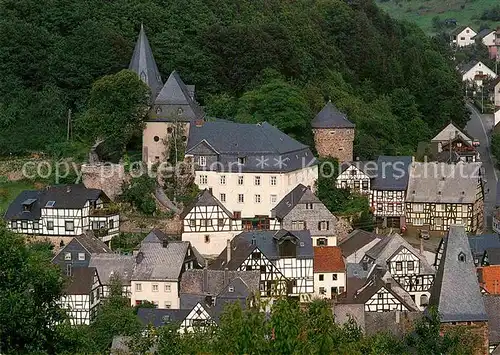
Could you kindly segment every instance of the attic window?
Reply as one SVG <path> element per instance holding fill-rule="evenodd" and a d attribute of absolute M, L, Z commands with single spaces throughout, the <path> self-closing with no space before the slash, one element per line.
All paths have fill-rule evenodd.
<path fill-rule="evenodd" d="M 228 291 L 232 293 L 233 291 L 234 293 L 234 287 L 233 286 L 229 286 Z"/>
<path fill-rule="evenodd" d="M 53 207 L 55 205 L 55 201 L 48 201 L 45 206 L 46 207 Z"/>
<path fill-rule="evenodd" d="M 160 114 L 162 111 L 161 107 L 159 106 L 157 107 L 156 108 L 156 114 Z"/>
<path fill-rule="evenodd" d="M 183 109 L 181 108 L 180 107 L 177 111 L 178 116 L 179 115 L 182 115 L 183 113 Z"/>
<path fill-rule="evenodd" d="M 462 252 L 460 252 L 458 256 L 458 260 L 461 262 L 466 262 L 466 255 Z"/>
<path fill-rule="evenodd" d="M 299 243 L 300 247 L 304 247 L 305 243 L 304 245 L 304 242 L 301 242 Z"/>
<path fill-rule="evenodd" d="M 246 157 L 239 157 L 238 160 L 238 164 L 241 164 L 242 165 L 246 163 Z"/>

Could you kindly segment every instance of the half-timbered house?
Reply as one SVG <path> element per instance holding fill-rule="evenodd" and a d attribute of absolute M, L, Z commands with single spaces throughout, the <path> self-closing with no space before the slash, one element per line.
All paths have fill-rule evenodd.
<path fill-rule="evenodd" d="M 338 244 L 342 251 L 342 255 L 344 256 L 346 263 L 360 263 L 364 256 L 366 251 L 370 250 L 373 246 L 379 242 L 384 236 L 358 229 L 356 229 L 349 233 L 347 237 Z"/>
<path fill-rule="evenodd" d="M 453 141 L 457 138 L 460 138 L 455 142 L 462 142 L 469 146 L 474 144 L 474 139 L 467 133 L 461 129 L 456 125 L 451 122 L 439 132 L 436 136 L 431 139 L 431 152 L 434 156 L 444 151 L 444 147 L 449 148 L 448 144 Z"/>
<path fill-rule="evenodd" d="M 88 267 L 90 262 L 91 256 L 95 254 L 106 253 L 111 253 L 111 249 L 103 242 L 95 237 L 90 233 L 86 233 L 75 237 L 67 244 L 53 257 L 52 262 L 61 266 L 64 272 L 71 275 L 71 269 L 79 267 Z"/>
<path fill-rule="evenodd" d="M 406 192 L 408 184 L 409 168 L 412 162 L 413 158 L 409 156 L 379 156 L 377 160 L 377 169 L 375 175 L 371 182 L 371 208 L 376 219 L 378 226 L 385 227 L 399 228 L 404 225 L 404 205 Z"/>
<path fill-rule="evenodd" d="M 410 171 L 410 178 L 406 200 L 406 225 L 408 232 L 416 235 L 423 231 L 436 236 L 443 236 L 451 224 L 463 224 L 468 232 L 475 234 L 482 232 L 484 217 L 483 187 L 480 170 L 482 163 L 459 163 L 455 164 L 435 163 L 414 163 Z"/>
<path fill-rule="evenodd" d="M 314 194 L 309 187 L 299 184 L 278 203 L 271 211 L 271 215 L 274 219 L 271 220 L 272 230 L 286 229 L 290 231 L 299 230 L 309 230 L 313 239 L 313 245 L 326 246 L 337 246 L 337 239 L 342 237 L 336 227 L 338 220 Z"/>
<path fill-rule="evenodd" d="M 477 353 L 488 354 L 488 317 L 486 313 L 484 301 L 482 296 L 466 230 L 464 225 L 451 225 L 440 247 L 441 251 L 438 255 L 436 278 L 431 293 L 429 305 L 435 307 L 440 316 L 441 326 L 441 332 L 445 333 L 449 329 L 459 326 L 467 329 L 479 337 Z"/>
<path fill-rule="evenodd" d="M 427 306 L 430 295 L 430 291 L 434 278 L 435 270 L 429 263 L 424 255 L 414 248 L 403 238 L 398 234 L 394 234 L 383 239 L 366 252 L 364 257 L 361 262 L 376 265 L 389 272 L 390 276 L 407 292 L 418 307 L 422 310 Z"/>
<path fill-rule="evenodd" d="M 100 302 L 101 290 L 101 285 L 98 274 L 96 269 L 91 267 L 78 267 L 71 270 L 71 273 L 67 275 L 67 281 L 64 293 L 59 302 L 62 308 L 66 310 L 72 325 L 89 325 L 95 319 L 97 307 Z"/>
<path fill-rule="evenodd" d="M 242 231 L 242 223 L 240 218 L 236 218 L 217 198 L 213 196 L 209 190 L 205 189 L 196 198 L 193 203 L 186 207 L 180 217 L 183 221 L 182 240 L 189 242 L 203 255 L 219 255 L 226 245 L 226 241 L 232 238 Z"/>
<path fill-rule="evenodd" d="M 336 179 L 336 184 L 337 188 L 348 189 L 363 194 L 370 195 L 370 182 L 377 170 L 377 162 L 373 161 L 357 161 L 353 162 L 347 162 L 340 165 L 340 173 Z"/>
<path fill-rule="evenodd" d="M 104 241 L 108 241 L 119 232 L 119 213 L 108 204 L 109 198 L 99 189 L 88 189 L 83 185 L 57 185 L 41 190 L 28 190 L 21 192 L 9 206 L 4 218 L 7 222 L 7 227 L 14 232 L 31 235 L 49 236 L 78 236 L 89 230 L 94 231 L 97 236 Z"/>
<path fill-rule="evenodd" d="M 259 270 L 261 275 L 260 284 L 260 292 L 262 297 L 271 297 L 282 294 L 305 299 L 304 295 L 312 295 L 314 291 L 313 266 L 313 252 L 312 239 L 309 231 L 305 230 L 299 231 L 291 231 L 281 230 L 279 231 L 254 231 L 241 233 L 232 240 L 210 267 L 214 269 L 245 270 Z"/>
<path fill-rule="evenodd" d="M 462 135 L 456 135 L 454 139 L 450 139 L 450 141 L 441 143 L 440 150 L 437 154 L 435 158 L 438 162 L 449 163 L 447 164 L 462 162 L 476 162 L 480 161 L 480 155 L 473 143 L 471 143 L 469 139 L 464 139 Z"/>
<path fill-rule="evenodd" d="M 411 312 L 419 310 L 413 299 L 408 292 L 401 287 L 390 275 L 388 271 L 378 266 L 371 269 L 366 282 L 362 287 L 357 290 L 348 297 L 338 300 L 343 304 L 364 304 L 364 312 L 379 312 L 402 311 Z"/>

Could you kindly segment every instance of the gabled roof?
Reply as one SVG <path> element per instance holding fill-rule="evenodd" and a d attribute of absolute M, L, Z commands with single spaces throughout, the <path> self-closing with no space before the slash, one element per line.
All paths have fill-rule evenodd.
<path fill-rule="evenodd" d="M 183 322 L 190 313 L 192 309 L 169 309 L 147 308 L 139 308 L 137 312 L 137 316 L 141 322 L 145 325 L 149 325 L 150 324 L 155 327 L 159 327 L 170 324 L 179 324 Z"/>
<path fill-rule="evenodd" d="M 414 162 L 410 170 L 410 176 L 406 198 L 406 202 L 419 202 L 424 203 L 428 202 L 443 203 L 447 203 L 470 204 L 475 202 L 477 198 L 481 162 L 468 163 L 462 162 L 455 164 L 451 164 L 432 162 L 424 163 L 418 162 Z"/>
<path fill-rule="evenodd" d="M 463 31 L 468 28 L 474 32 L 475 34 L 475 31 L 469 26 L 460 26 L 458 27 L 457 27 L 452 31 L 451 32 L 452 35 L 457 35 L 461 33 Z"/>
<path fill-rule="evenodd" d="M 500 265 L 500 248 L 486 248 L 484 254 L 484 256 L 485 260 L 487 257 L 487 264 L 492 265 Z"/>
<path fill-rule="evenodd" d="M 154 106 L 157 107 L 173 106 L 183 109 L 182 114 L 178 115 L 176 111 L 174 114 L 178 120 L 183 121 L 187 120 L 204 119 L 204 112 L 191 96 L 192 94 L 187 86 L 182 80 L 178 72 L 174 70 L 169 76 L 167 80 L 161 89 L 154 102 Z M 163 118 L 161 113 L 157 114 L 158 118 Z M 168 120 L 172 120 L 172 117 L 163 117 Z M 171 115 L 170 111 L 168 114 Z"/>
<path fill-rule="evenodd" d="M 485 321 L 487 321 L 487 317 L 484 302 L 482 297 L 470 248 L 467 235 L 464 226 L 456 225 L 451 225 L 447 235 L 444 239 L 443 252 L 431 291 L 431 295 L 429 305 L 436 306 L 441 318 L 441 322 Z"/>
<path fill-rule="evenodd" d="M 482 40 L 483 38 L 492 33 L 496 32 L 495 30 L 491 29 L 484 29 L 479 32 L 473 37 L 471 38 L 475 40 L 478 39 Z"/>
<path fill-rule="evenodd" d="M 260 272 L 259 270 L 251 271 L 216 270 L 208 269 L 189 269 L 183 273 L 180 285 L 180 293 L 204 295 L 211 295 L 215 296 L 222 292 L 227 285 L 236 279 L 241 279 L 251 292 L 259 292 Z"/>
<path fill-rule="evenodd" d="M 311 189 L 307 187 L 302 184 L 298 184 L 295 188 L 286 195 L 283 198 L 271 211 L 272 216 L 282 219 L 298 204 L 313 203 L 321 203 L 321 201 L 312 193 Z"/>
<path fill-rule="evenodd" d="M 68 295 L 88 295 L 92 290 L 94 276 L 96 273 L 96 268 L 90 267 L 77 267 L 71 269 L 71 276 L 68 277 L 64 293 Z"/>
<path fill-rule="evenodd" d="M 372 180 L 371 185 L 372 190 L 382 190 L 405 191 L 407 188 L 409 176 L 409 169 L 413 158 L 410 156 L 378 156 L 377 163 L 378 168 L 376 177 Z"/>
<path fill-rule="evenodd" d="M 151 90 L 151 101 L 154 100 L 163 86 L 160 74 L 156 63 L 147 37 L 143 26 L 141 23 L 141 28 L 128 69 L 136 72 L 141 80 L 147 84 Z"/>
<path fill-rule="evenodd" d="M 96 200 L 100 198 L 107 199 L 107 197 L 100 189 L 88 189 L 82 184 L 70 184 L 66 185 L 59 185 L 51 186 L 41 190 L 26 190 L 20 193 L 16 198 L 9 206 L 4 217 L 7 220 L 35 220 L 40 219 L 41 209 L 46 207 L 48 201 L 54 201 L 51 208 L 58 209 L 78 209 L 83 208 L 87 201 Z M 29 210 L 25 211 L 23 204 L 29 200 L 36 200 L 31 202 Z"/>
<path fill-rule="evenodd" d="M 253 231 L 243 232 L 234 237 L 230 244 L 231 247 L 229 263 L 227 259 L 227 246 L 209 267 L 212 269 L 223 269 L 236 270 L 253 251 L 257 249 L 268 259 L 272 262 L 276 262 L 280 258 L 278 246 L 283 238 L 290 238 L 295 239 L 296 245 L 296 259 L 313 259 L 314 255 L 311 235 L 308 230 L 292 231 L 281 230 L 277 231 Z"/>
<path fill-rule="evenodd" d="M 377 170 L 377 165 L 376 161 L 354 161 L 352 162 L 343 162 L 340 166 L 340 173 L 342 173 L 352 166 L 356 167 L 359 170 L 371 178 L 374 177 Z"/>
<path fill-rule="evenodd" d="M 103 242 L 99 239 L 89 234 L 82 234 L 73 238 L 72 242 L 78 242 L 89 254 L 108 253 L 112 252 L 110 248 Z M 59 251 L 62 252 L 71 242 Z"/>
<path fill-rule="evenodd" d="M 338 110 L 333 104 L 329 101 L 323 108 L 315 117 L 312 121 L 312 128 L 354 128 L 356 124 L 354 124 L 348 120 L 346 115 Z"/>
<path fill-rule="evenodd" d="M 340 247 L 344 256 L 347 257 L 353 254 L 357 251 L 361 249 L 365 246 L 374 241 L 379 241 L 384 237 L 375 233 L 364 231 L 365 230 L 356 229 L 348 234 L 346 238 L 339 243 L 339 247 Z"/>
<path fill-rule="evenodd" d="M 469 134 L 462 130 L 454 124 L 451 121 L 447 126 L 440 131 L 431 141 L 432 142 L 447 142 L 451 139 L 453 139 L 457 136 L 460 136 L 465 141 L 472 143 L 473 139 Z"/>
<path fill-rule="evenodd" d="M 200 142 L 205 141 L 214 151 L 213 155 L 217 155 L 217 166 L 208 169 L 221 169 L 225 171 L 258 172 L 283 172 L 292 171 L 303 168 L 304 164 L 309 165 L 317 164 L 317 161 L 308 147 L 287 135 L 268 123 L 248 124 L 217 120 L 218 121 L 205 122 L 191 126 L 185 154 L 195 155 Z M 242 165 L 238 165 L 238 158 L 245 158 L 246 162 Z"/>
<path fill-rule="evenodd" d="M 496 294 L 487 294 L 482 296 L 483 298 L 488 319 L 488 336 L 490 344 L 500 344 L 500 295 Z"/>
<path fill-rule="evenodd" d="M 478 256 L 482 257 L 486 249 L 496 248 L 500 249 L 500 236 L 497 234 L 481 234 L 483 235 L 470 236 L 468 239 L 471 250 L 474 257 L 478 257 Z"/>
<path fill-rule="evenodd" d="M 481 63 L 484 67 L 485 66 L 483 63 L 477 60 L 472 60 L 466 63 L 463 63 L 458 66 L 458 69 L 461 74 L 465 74 L 467 73 L 474 68 L 477 64 Z"/>
<path fill-rule="evenodd" d="M 92 254 L 90 260 L 89 267 L 94 267 L 96 268 L 102 284 L 103 285 L 109 286 L 113 277 L 119 278 L 124 286 L 131 284 L 131 280 L 136 260 L 134 256 L 130 255 L 123 255 L 117 254 L 103 253 L 101 254 Z"/>
<path fill-rule="evenodd" d="M 339 272 L 346 272 L 346 268 L 344 262 L 341 250 L 338 246 L 319 246 L 314 248 L 314 258 L 313 269 L 314 273 L 324 272 L 328 273 Z"/>
<path fill-rule="evenodd" d="M 434 268 L 428 263 L 427 259 L 423 256 L 414 248 L 400 235 L 396 233 L 392 235 L 387 236 L 366 252 L 366 255 L 370 257 L 373 261 L 373 263 L 385 269 L 388 261 L 398 252 L 403 248 L 406 248 L 418 258 L 420 262 L 420 274 L 434 274 L 435 272 Z"/>
<path fill-rule="evenodd" d="M 234 218 L 233 214 L 215 197 L 212 194 L 208 189 L 203 189 L 197 196 L 189 205 L 185 207 L 183 211 L 180 215 L 180 218 L 183 219 L 197 206 L 216 206 L 220 207 L 229 218 Z"/>

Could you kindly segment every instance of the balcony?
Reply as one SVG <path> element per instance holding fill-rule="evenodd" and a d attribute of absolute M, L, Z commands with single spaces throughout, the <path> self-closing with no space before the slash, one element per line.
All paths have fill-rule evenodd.
<path fill-rule="evenodd" d="M 90 211 L 90 216 L 95 217 L 105 217 L 119 214 L 120 209 L 118 205 L 112 204 L 108 204 L 110 205 L 105 205 L 104 207 L 98 208 L 91 208 Z"/>

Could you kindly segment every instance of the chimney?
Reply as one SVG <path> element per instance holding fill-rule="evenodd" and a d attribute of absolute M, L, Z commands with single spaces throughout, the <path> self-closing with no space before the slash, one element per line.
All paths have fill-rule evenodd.
<path fill-rule="evenodd" d="M 208 292 L 208 262 L 206 259 L 205 263 L 205 267 L 203 270 L 203 291 L 204 293 Z"/>
<path fill-rule="evenodd" d="M 226 265 L 230 262 L 231 258 L 231 240 L 229 239 L 227 239 L 227 246 L 226 250 L 227 256 L 226 255 L 227 262 L 226 260 Z"/>
<path fill-rule="evenodd" d="M 226 286 L 229 282 L 229 272 L 227 266 L 224 270 L 223 286 Z"/>
<path fill-rule="evenodd" d="M 392 282 L 388 280 L 386 283 L 386 288 L 389 290 L 391 290 L 392 286 L 391 283 Z"/>

